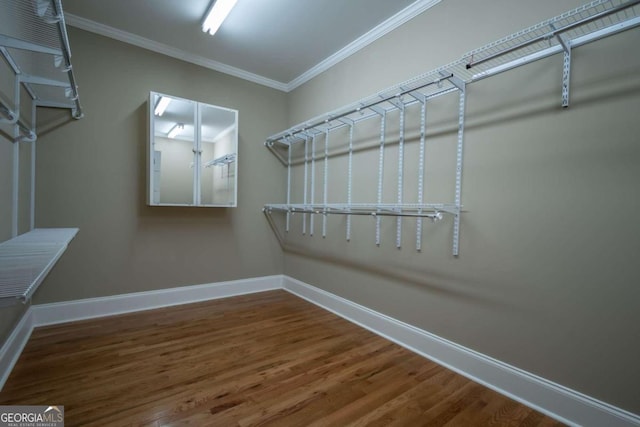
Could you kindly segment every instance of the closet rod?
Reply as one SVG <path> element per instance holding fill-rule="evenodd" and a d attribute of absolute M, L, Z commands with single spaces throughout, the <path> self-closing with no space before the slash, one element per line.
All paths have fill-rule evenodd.
<path fill-rule="evenodd" d="M 404 90 L 390 96 L 384 97 L 380 99 L 360 106 L 335 116 L 330 115 L 324 120 L 308 125 L 303 128 L 289 132 L 277 138 L 270 138 L 266 140 L 265 145 L 270 145 L 284 137 L 291 137 L 300 133 L 304 133 L 307 129 L 314 128 L 330 121 L 336 120 L 347 117 L 347 116 L 365 109 L 377 106 L 394 99 L 418 90 L 435 84 L 439 84 L 441 81 L 450 79 L 454 77 L 452 72 L 437 79 L 419 86 L 410 89 Z"/>
<path fill-rule="evenodd" d="M 303 214 L 311 214 L 326 215 L 330 214 L 349 215 L 354 215 L 376 217 L 381 216 L 404 217 L 412 217 L 429 218 L 435 221 L 443 219 L 442 212 L 412 212 L 376 211 L 372 212 L 364 211 L 340 209 L 332 208 L 336 210 L 326 209 L 321 209 L 303 208 L 299 207 L 293 208 L 276 207 L 271 205 L 263 208 L 263 211 L 268 212 L 272 210 L 277 210 L 289 212 L 292 214 L 298 213 Z"/>
<path fill-rule="evenodd" d="M 483 58 L 476 61 L 471 61 L 466 64 L 466 69 L 470 69 L 473 67 L 510 53 L 539 42 L 548 40 L 580 26 L 621 11 L 634 6 L 640 4 L 640 0 L 632 0 L 630 1 L 608 10 L 606 10 L 586 18 L 577 21 L 558 29 L 555 29 L 545 34 L 523 42 L 519 44 Z"/>

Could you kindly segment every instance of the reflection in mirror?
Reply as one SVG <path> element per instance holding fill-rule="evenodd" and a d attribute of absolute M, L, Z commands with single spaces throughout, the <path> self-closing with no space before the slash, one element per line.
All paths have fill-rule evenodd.
<path fill-rule="evenodd" d="M 149 102 L 150 125 L 149 164 L 149 181 L 148 204 L 153 205 L 190 206 L 236 206 L 237 184 L 237 111 L 225 108 L 151 92 Z"/>
<path fill-rule="evenodd" d="M 154 195 L 153 200 L 155 204 L 191 204 L 193 199 L 194 175 L 193 170 L 195 143 L 195 103 L 191 101 L 174 99 L 155 94 L 156 104 L 165 99 L 170 99 L 161 116 L 156 116 L 155 121 L 153 150 L 154 170 Z"/>
<path fill-rule="evenodd" d="M 204 167 L 201 178 L 201 204 L 223 204 L 227 205 L 232 202 L 235 195 L 235 181 L 236 133 L 235 112 L 207 105 L 202 107 L 201 111 L 202 123 L 202 155 Z"/>

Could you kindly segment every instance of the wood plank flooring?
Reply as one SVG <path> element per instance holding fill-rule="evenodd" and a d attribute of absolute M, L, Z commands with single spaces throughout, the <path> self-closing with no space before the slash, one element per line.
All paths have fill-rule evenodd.
<path fill-rule="evenodd" d="M 271 291 L 262 293 L 36 329 L 0 395 L 0 404 L 65 405 L 66 426 L 518 426 L 558 426 L 562 424 L 419 356 L 284 291 Z"/>

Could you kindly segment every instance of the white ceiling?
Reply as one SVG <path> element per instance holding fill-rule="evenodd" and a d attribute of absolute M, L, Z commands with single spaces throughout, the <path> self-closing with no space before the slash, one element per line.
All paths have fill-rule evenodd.
<path fill-rule="evenodd" d="M 213 37 L 201 31 L 202 19 L 212 0 L 62 0 L 67 24 L 133 44 L 148 49 L 288 92 L 439 2 L 441 0 L 240 0 L 218 32 Z"/>

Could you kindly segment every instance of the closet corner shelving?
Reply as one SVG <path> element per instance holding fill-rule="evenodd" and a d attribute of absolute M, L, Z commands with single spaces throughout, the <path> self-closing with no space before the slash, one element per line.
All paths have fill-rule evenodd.
<path fill-rule="evenodd" d="M 302 214 L 302 233 L 307 233 L 307 221 L 312 235 L 314 215 L 322 215 L 322 237 L 326 236 L 326 216 L 332 214 L 346 215 L 346 240 L 351 239 L 351 215 L 368 215 L 376 218 L 375 243 L 380 245 L 380 216 L 397 217 L 396 230 L 396 246 L 401 247 L 403 217 L 417 217 L 416 236 L 416 249 L 421 251 L 421 227 L 423 217 L 437 222 L 446 215 L 453 216 L 453 233 L 452 252 L 455 257 L 459 254 L 460 219 L 462 211 L 462 179 L 466 85 L 555 54 L 562 53 L 563 69 L 561 84 L 561 106 L 569 107 L 571 60 L 571 53 L 574 48 L 640 25 L 640 0 L 596 0 L 467 53 L 458 60 L 382 91 L 372 96 L 299 124 L 267 138 L 264 144 L 287 169 L 287 184 L 286 203 L 270 203 L 264 205 L 263 211 L 276 231 L 272 216 L 275 211 L 286 214 L 285 232 L 290 232 L 290 216 L 295 213 Z M 455 192 L 452 203 L 426 204 L 423 200 L 425 125 L 424 109 L 433 99 L 451 93 L 459 93 L 458 123 L 455 171 Z M 353 179 L 353 129 L 361 122 L 376 118 L 380 121 L 380 148 L 378 168 L 378 199 L 370 203 L 352 203 Z M 418 103 L 422 109 L 419 149 L 420 156 L 417 177 L 418 198 L 414 203 L 406 203 L 403 194 L 403 187 L 406 177 L 403 170 L 403 157 L 405 108 Z M 328 151 L 330 136 L 336 129 L 348 128 L 348 156 L 346 176 L 347 200 L 343 203 L 327 203 Z M 381 194 L 387 115 L 397 110 L 399 134 L 393 142 L 398 144 L 399 156 L 397 171 L 398 203 L 383 204 Z M 292 203 L 292 147 L 297 144 L 304 144 L 304 191 L 302 203 Z M 317 202 L 314 194 L 315 182 L 316 140 L 324 141 L 324 155 L 320 155 L 324 163 L 322 202 Z M 286 151 L 287 156 L 281 155 L 279 145 Z M 313 155 L 308 156 L 309 144 Z"/>
<path fill-rule="evenodd" d="M 37 106 L 69 109 L 74 118 L 81 118 L 83 114 L 71 60 L 71 54 L 62 7 L 61 0 L 44 0 L 22 1 L 0 0 L 0 53 L 15 76 L 14 83 L 13 103 L 0 99 L 0 119 L 21 127 L 22 134 L 30 132 L 29 139 L 35 139 L 35 120 L 30 121 L 33 128 L 28 127 L 27 120 L 20 119 L 21 89 L 25 90 L 31 100 L 33 119 L 35 115 L 35 110 Z"/>
<path fill-rule="evenodd" d="M 3 69 L 2 77 L 13 75 L 13 79 L 1 82 L 6 94 L 0 88 L 0 129 L 4 137 L 13 143 L 13 187 L 12 238 L 0 244 L 0 306 L 12 304 L 18 301 L 27 302 L 76 234 L 78 229 L 34 229 L 36 113 L 37 107 L 69 109 L 74 119 L 82 118 L 83 114 L 71 60 L 71 55 L 61 0 L 0 0 L 0 65 Z M 31 143 L 31 204 L 30 231 L 18 236 L 18 189 L 20 178 L 20 143 Z"/>

